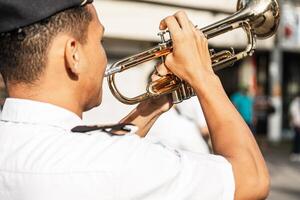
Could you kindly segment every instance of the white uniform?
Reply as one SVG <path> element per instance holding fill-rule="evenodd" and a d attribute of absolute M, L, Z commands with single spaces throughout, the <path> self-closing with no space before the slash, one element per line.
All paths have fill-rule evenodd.
<path fill-rule="evenodd" d="M 133 134 L 122 136 L 113 136 L 99 131 L 95 131 L 88 134 L 72 133 L 70 129 L 82 123 L 81 119 L 73 113 L 62 108 L 49 104 L 26 100 L 6 99 L 0 123 L 0 200 L 7 200 L 131 200 L 135 199 L 156 200 L 229 200 L 234 198 L 234 180 L 231 165 L 223 157 L 210 155 L 200 155 L 173 149 L 161 144 L 154 144 Z"/>
<path fill-rule="evenodd" d="M 209 149 L 201 134 L 200 129 L 207 126 L 202 110 L 196 97 L 195 97 L 176 105 L 178 110 L 181 111 L 179 115 L 176 110 L 172 108 L 161 116 L 159 118 L 155 123 L 147 135 L 147 139 L 154 141 L 160 141 L 163 143 L 176 148 L 193 152 L 198 153 L 209 153 Z"/>
<path fill-rule="evenodd" d="M 181 114 L 195 123 L 200 127 L 207 127 L 207 124 L 204 115 L 203 111 L 200 105 L 197 97 L 193 97 L 176 105 L 179 110 L 180 110 Z"/>

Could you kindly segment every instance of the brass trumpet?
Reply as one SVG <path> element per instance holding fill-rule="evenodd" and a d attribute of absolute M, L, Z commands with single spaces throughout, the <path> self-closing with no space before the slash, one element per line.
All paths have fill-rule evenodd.
<path fill-rule="evenodd" d="M 265 39 L 275 34 L 279 25 L 280 13 L 278 2 L 275 0 L 238 0 L 237 5 L 237 12 L 230 16 L 213 24 L 200 29 L 208 39 L 215 37 L 222 34 L 242 27 L 247 35 L 248 44 L 244 51 L 236 53 L 232 50 L 225 50 L 215 53 L 213 49 L 210 48 L 212 64 L 214 71 L 219 70 L 227 66 L 230 66 L 237 61 L 252 55 L 255 49 L 256 39 Z M 169 31 L 159 32 L 162 41 L 158 45 L 150 49 L 132 56 L 125 58 L 114 63 L 111 67 L 106 70 L 105 74 L 108 78 L 109 87 L 113 95 L 121 102 L 127 104 L 135 104 L 150 98 L 171 93 L 174 103 L 178 103 L 195 95 L 195 94 L 191 86 L 171 73 L 155 81 L 149 83 L 147 87 L 147 92 L 138 96 L 132 98 L 126 97 L 119 92 L 115 83 L 115 74 L 136 66 L 142 63 L 155 59 L 160 58 L 163 60 L 165 56 L 172 52 L 172 41 L 171 37 L 165 38 Z"/>

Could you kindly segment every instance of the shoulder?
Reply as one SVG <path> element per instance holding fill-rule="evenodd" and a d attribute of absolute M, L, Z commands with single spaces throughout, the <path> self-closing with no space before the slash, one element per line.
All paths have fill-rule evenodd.
<path fill-rule="evenodd" d="M 139 137 L 133 134 L 122 136 L 113 136 L 101 131 L 92 131 L 87 134 L 83 133 L 73 133 L 70 131 L 55 127 L 15 124 L 11 125 L 7 123 L 0 122 L 0 145 L 2 152 L 0 155 L 0 167 L 5 170 L 47 173 L 76 172 L 98 171 L 107 170 L 113 170 L 117 166 L 121 166 L 121 156 L 128 154 L 128 150 L 136 145 L 140 141 Z"/>
<path fill-rule="evenodd" d="M 84 172 L 91 171 L 95 172 L 100 171 L 112 171 L 117 170 L 118 166 L 122 166 L 122 161 L 126 156 L 130 155 L 129 150 L 135 146 L 136 146 L 140 139 L 137 135 L 131 134 L 120 136 L 116 136 L 100 131 L 91 131 L 87 133 L 74 133 L 70 132 L 61 136 L 53 141 L 54 145 L 49 150 L 49 156 L 47 162 L 51 159 L 54 164 L 53 168 L 61 169 L 70 171 L 70 169 L 75 172 Z"/>
<path fill-rule="evenodd" d="M 158 197 L 167 196 L 171 199 L 185 199 L 188 197 L 192 197 L 188 199 L 200 199 L 204 198 L 209 199 L 233 199 L 234 189 L 234 181 L 232 168 L 229 162 L 223 157 L 206 154 L 198 154 L 174 149 L 159 143 L 153 144 L 144 141 L 142 145 L 138 145 L 137 151 L 133 152 L 131 158 L 124 163 L 120 174 L 121 193 L 125 199 L 134 199 L 138 196 L 152 191 L 153 199 Z M 161 190 L 156 188 L 162 188 Z M 211 192 L 213 189 L 215 192 Z"/>

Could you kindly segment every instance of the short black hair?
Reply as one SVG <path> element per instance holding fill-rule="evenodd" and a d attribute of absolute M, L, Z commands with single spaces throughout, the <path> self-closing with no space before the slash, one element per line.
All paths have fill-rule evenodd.
<path fill-rule="evenodd" d="M 87 38 L 88 26 L 92 20 L 92 13 L 86 5 L 82 7 L 76 7 L 58 13 L 37 23 L 9 32 L 0 34 L 0 72 L 2 75 L 5 82 L 20 83 L 27 83 L 31 84 L 38 79 L 45 69 L 47 61 L 47 53 L 50 45 L 54 37 L 61 33 L 68 33 L 75 37 L 80 43 L 84 44 Z"/>

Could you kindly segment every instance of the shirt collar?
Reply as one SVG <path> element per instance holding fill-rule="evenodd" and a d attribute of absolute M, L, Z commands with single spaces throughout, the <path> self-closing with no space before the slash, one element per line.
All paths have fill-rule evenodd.
<path fill-rule="evenodd" d="M 44 103 L 30 100 L 11 98 L 7 98 L 4 104 L 3 110 L 1 118 L 2 121 L 8 121 L 12 122 L 21 123 L 37 124 L 54 126 L 68 130 L 72 129 L 74 127 L 82 124 L 81 118 L 74 113 L 61 107 L 56 106 L 48 103 Z"/>

